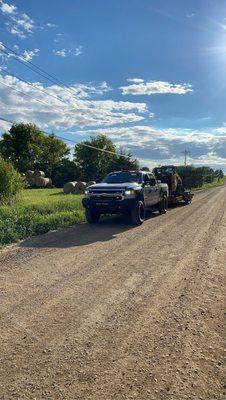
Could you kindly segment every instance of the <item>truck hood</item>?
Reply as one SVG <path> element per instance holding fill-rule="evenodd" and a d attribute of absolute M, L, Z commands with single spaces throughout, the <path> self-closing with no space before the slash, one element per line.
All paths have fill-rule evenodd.
<path fill-rule="evenodd" d="M 140 184 L 131 182 L 127 182 L 115 184 L 110 184 L 102 182 L 102 183 L 95 184 L 88 187 L 87 189 L 98 190 L 117 190 L 134 189 L 138 189 L 142 186 Z"/>

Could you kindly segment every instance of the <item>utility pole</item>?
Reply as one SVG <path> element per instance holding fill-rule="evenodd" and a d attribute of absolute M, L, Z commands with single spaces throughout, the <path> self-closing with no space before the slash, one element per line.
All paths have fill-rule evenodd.
<path fill-rule="evenodd" d="M 184 155 L 184 165 L 187 166 L 187 155 L 191 152 L 189 151 L 185 148 L 186 149 L 182 152 Z"/>

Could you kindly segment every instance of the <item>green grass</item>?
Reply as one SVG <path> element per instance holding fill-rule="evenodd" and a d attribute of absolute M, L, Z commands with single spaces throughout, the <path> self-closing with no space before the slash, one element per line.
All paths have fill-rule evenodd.
<path fill-rule="evenodd" d="M 8 206 L 0 206 L 0 244 L 5 244 L 14 242 L 31 236 L 40 234 L 63 227 L 67 227 L 80 222 L 84 221 L 84 210 L 81 203 L 82 195 L 64 195 L 61 189 L 25 189 L 13 204 Z"/>
<path fill-rule="evenodd" d="M 226 184 L 226 176 L 223 177 L 225 178 L 219 179 L 221 180 L 216 179 L 211 183 L 205 183 L 199 187 L 193 188 L 192 189 L 193 191 L 197 191 L 203 189 L 207 189 L 215 187 L 222 186 L 225 184 Z"/>

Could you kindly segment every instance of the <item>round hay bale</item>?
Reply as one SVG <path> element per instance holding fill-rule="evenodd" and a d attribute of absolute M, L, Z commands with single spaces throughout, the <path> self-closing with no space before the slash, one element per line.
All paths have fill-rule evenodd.
<path fill-rule="evenodd" d="M 52 182 L 50 178 L 38 177 L 35 181 L 36 186 L 41 188 L 41 187 L 45 188 L 43 187 L 47 187 L 47 186 L 52 184 Z"/>
<path fill-rule="evenodd" d="M 25 173 L 26 178 L 29 180 L 29 179 L 33 178 L 34 173 L 35 172 L 31 170 L 27 170 Z"/>
<path fill-rule="evenodd" d="M 82 182 L 80 181 L 76 183 L 73 193 L 78 194 L 83 194 L 85 191 L 86 186 L 87 186 L 86 182 Z"/>
<path fill-rule="evenodd" d="M 51 178 L 46 178 L 44 179 L 48 179 L 48 182 L 46 186 L 48 188 L 52 188 L 53 187 L 52 180 Z"/>
<path fill-rule="evenodd" d="M 87 181 L 86 187 L 88 187 L 94 184 L 96 184 L 96 182 L 94 181 L 89 181 L 88 183 Z"/>
<path fill-rule="evenodd" d="M 33 174 L 34 178 L 36 179 L 40 177 L 45 177 L 45 175 L 44 171 L 36 170 L 35 170 Z"/>
<path fill-rule="evenodd" d="M 29 178 L 27 178 L 27 180 L 30 186 L 33 187 L 35 186 L 36 182 L 35 183 L 35 178 L 33 177 Z"/>
<path fill-rule="evenodd" d="M 73 181 L 75 182 L 69 182 L 65 183 L 63 187 L 63 191 L 65 194 L 69 194 L 73 192 L 75 188 L 75 186 L 77 183 L 77 181 Z"/>

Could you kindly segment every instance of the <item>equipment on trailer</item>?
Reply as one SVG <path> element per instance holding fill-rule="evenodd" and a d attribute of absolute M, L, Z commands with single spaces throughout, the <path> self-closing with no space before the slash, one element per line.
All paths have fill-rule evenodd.
<path fill-rule="evenodd" d="M 167 183 L 169 188 L 169 194 L 168 203 L 171 204 L 177 204 L 181 202 L 182 201 L 186 204 L 190 204 L 194 195 L 189 191 L 184 188 L 182 180 L 177 171 L 177 168 L 173 165 L 167 165 L 165 166 L 157 167 L 152 170 L 159 181 L 160 179 L 162 183 Z"/>

